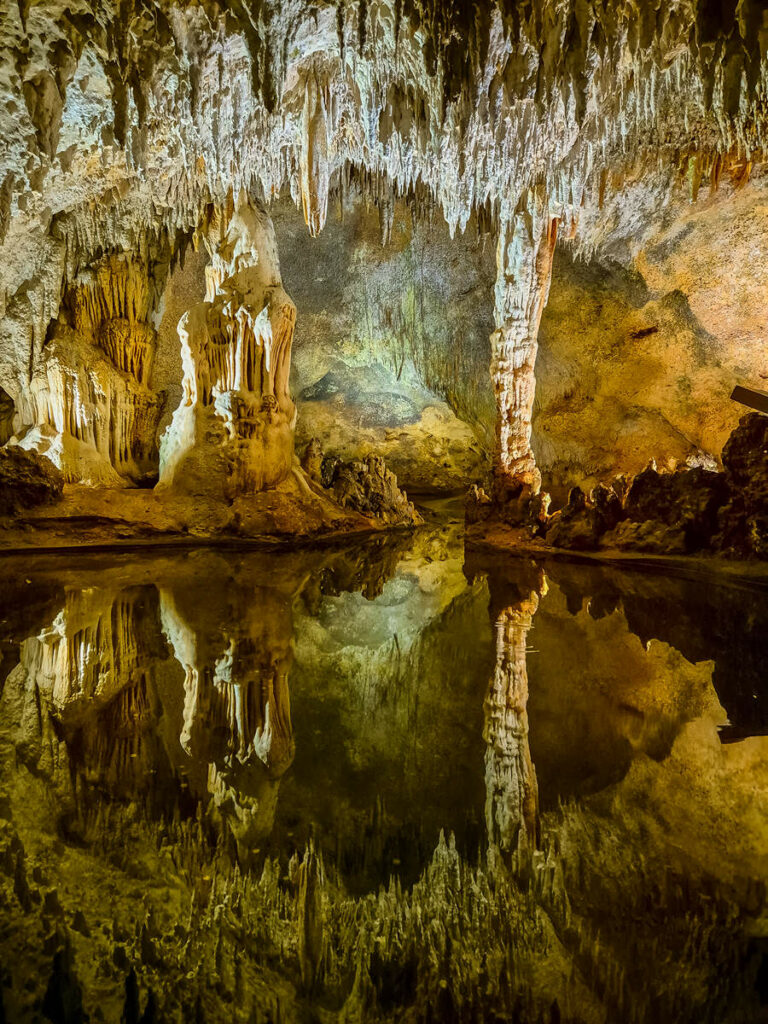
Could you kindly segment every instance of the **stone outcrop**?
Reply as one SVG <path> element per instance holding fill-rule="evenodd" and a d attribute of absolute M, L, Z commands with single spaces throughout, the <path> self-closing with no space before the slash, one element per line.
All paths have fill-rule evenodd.
<path fill-rule="evenodd" d="M 346 462 L 334 455 L 324 454 L 319 439 L 313 438 L 306 446 L 301 465 L 308 477 L 330 494 L 335 502 L 342 507 L 394 525 L 419 525 L 423 520 L 405 493 L 398 487 L 397 478 L 379 455 L 368 455 L 359 460 Z"/>
<path fill-rule="evenodd" d="M 732 556 L 768 558 L 768 416 L 753 413 L 743 417 L 738 428 L 730 437 L 724 448 L 722 458 L 728 483 L 728 500 L 720 509 L 718 515 L 719 531 L 713 539 L 714 547 Z"/>
<path fill-rule="evenodd" d="M 0 448 L 0 515 L 9 516 L 29 508 L 54 503 L 61 497 L 65 478 L 49 459 L 27 451 L 15 444 Z"/>
<path fill-rule="evenodd" d="M 547 511 L 548 496 L 543 493 L 532 495 L 524 490 L 510 498 L 506 505 L 491 500 L 480 488 L 474 487 L 467 496 L 466 519 L 469 525 L 499 520 L 521 532 L 527 539 L 559 548 L 586 551 L 605 549 L 633 550 L 657 554 L 715 553 L 737 558 L 768 557 L 766 542 L 768 519 L 768 417 L 755 413 L 744 416 L 723 450 L 723 472 L 697 467 L 683 467 L 671 472 L 660 472 L 653 463 L 629 482 L 621 476 L 609 487 L 598 483 L 587 496 L 580 487 L 573 487 L 563 508 L 550 515 Z"/>

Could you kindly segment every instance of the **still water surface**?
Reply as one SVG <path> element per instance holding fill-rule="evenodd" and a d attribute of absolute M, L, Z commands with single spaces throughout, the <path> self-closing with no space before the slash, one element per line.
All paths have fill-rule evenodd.
<path fill-rule="evenodd" d="M 278 554 L 203 549 L 182 553 L 5 558 L 0 609 L 0 976 L 4 1020 L 205 1021 L 685 1021 L 746 1022 L 768 1020 L 768 591 L 746 584 L 673 578 L 563 562 L 543 564 L 464 551 L 460 522 L 450 505 L 434 505 L 425 529 L 348 548 Z"/>

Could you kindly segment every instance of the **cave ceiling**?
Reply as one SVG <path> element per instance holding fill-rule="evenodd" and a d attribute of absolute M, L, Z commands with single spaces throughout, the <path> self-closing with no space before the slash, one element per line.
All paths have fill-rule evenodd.
<path fill-rule="evenodd" d="M 354 176 L 381 205 L 395 189 L 422 207 L 439 207 L 452 229 L 464 227 L 474 209 L 504 223 L 533 188 L 543 193 L 553 214 L 573 225 L 581 209 L 601 203 L 612 176 L 654 170 L 716 182 L 725 171 L 742 178 L 760 155 L 766 128 L 766 6 L 761 0 L 656 2 L 633 0 L 448 3 L 442 0 L 347 3 L 267 2 L 196 3 L 141 0 L 63 3 L 22 0 L 0 10 L 0 238 L 12 247 L 23 230 L 53 231 L 73 260 L 83 250 L 140 244 L 142 237 L 196 227 L 201 206 L 245 188 L 268 200 L 288 188 L 315 235 L 326 221 L 329 197 Z M 5 292 L 16 291 L 4 268 Z"/>

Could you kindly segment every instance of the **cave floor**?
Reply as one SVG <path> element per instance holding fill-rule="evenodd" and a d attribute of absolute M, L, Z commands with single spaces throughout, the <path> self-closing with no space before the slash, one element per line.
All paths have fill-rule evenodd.
<path fill-rule="evenodd" d="M 5 1020 L 209 1020 L 302 1022 L 463 1020 L 574 1021 L 757 1021 L 765 1016 L 764 974 L 768 948 L 768 595 L 760 582 L 674 573 L 517 551 L 510 559 L 465 543 L 460 502 L 433 501 L 418 530 L 382 532 L 338 546 L 276 551 L 198 547 L 193 550 L 28 552 L 0 557 L 0 995 Z"/>
<path fill-rule="evenodd" d="M 57 549 L 157 545 L 185 547 L 215 542 L 263 546 L 300 545 L 363 535 L 389 528 L 380 521 L 341 507 L 324 495 L 299 484 L 291 477 L 274 489 L 239 498 L 228 504 L 205 497 L 140 488 L 97 488 L 75 484 L 66 484 L 62 499 L 53 505 L 36 507 L 0 522 L 0 550 Z"/>

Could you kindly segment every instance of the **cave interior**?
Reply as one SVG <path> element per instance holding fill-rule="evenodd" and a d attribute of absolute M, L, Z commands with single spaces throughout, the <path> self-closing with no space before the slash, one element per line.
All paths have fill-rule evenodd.
<path fill-rule="evenodd" d="M 768 1 L 742 0 L 7 0 L 0 14 L 0 1021 L 255 1021 L 262 1024 L 755 1022 L 768 1020 L 768 361 Z"/>

